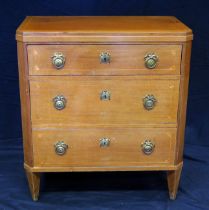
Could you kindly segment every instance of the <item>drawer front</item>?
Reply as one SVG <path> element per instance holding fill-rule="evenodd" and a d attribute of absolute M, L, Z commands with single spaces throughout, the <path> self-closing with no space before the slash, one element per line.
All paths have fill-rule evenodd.
<path fill-rule="evenodd" d="M 31 75 L 126 75 L 149 74 L 180 74 L 181 50 L 181 45 L 28 45 L 27 49 L 28 51 L 29 73 Z M 152 64 L 148 67 L 154 67 L 156 61 L 156 67 L 152 69 L 147 68 L 145 64 L 145 59 L 147 64 Z M 154 55 L 150 54 L 154 53 Z"/>
<path fill-rule="evenodd" d="M 84 166 L 99 166 L 97 167 L 106 166 L 137 166 L 159 164 L 172 164 L 174 160 L 174 153 L 176 134 L 176 129 L 174 128 L 167 129 L 161 128 L 149 129 L 145 128 L 141 129 L 137 128 L 121 129 L 110 128 L 102 129 L 74 129 L 70 128 L 66 130 L 37 130 L 33 131 L 34 163 L 35 166 L 73 166 L 77 167 Z M 104 145 L 102 142 L 104 138 L 110 143 Z M 147 140 L 152 146 L 148 147 Z M 146 153 L 148 150 L 150 154 Z"/>
<path fill-rule="evenodd" d="M 179 92 L 179 79 L 164 79 L 161 77 L 151 79 L 149 76 L 129 77 L 63 77 L 31 77 L 30 82 L 31 107 L 32 125 L 35 126 L 45 126 L 54 125 L 62 127 L 63 125 L 75 126 L 115 125 L 126 125 L 131 126 L 141 124 L 163 124 L 176 123 L 177 119 L 177 112 Z M 145 102 L 154 106 L 148 111 L 145 107 Z M 60 103 L 66 106 L 60 110 L 55 108 L 55 104 L 59 108 Z M 64 102 L 59 98 L 60 95 L 64 98 Z M 102 97 L 104 93 L 106 93 L 103 99 Z M 109 99 L 109 97 L 107 93 L 111 94 Z M 152 101 L 153 97 L 156 101 Z"/>

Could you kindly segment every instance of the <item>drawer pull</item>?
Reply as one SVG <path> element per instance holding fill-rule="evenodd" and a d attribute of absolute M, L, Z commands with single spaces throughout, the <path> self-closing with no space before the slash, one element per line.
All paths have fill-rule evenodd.
<path fill-rule="evenodd" d="M 110 100 L 111 96 L 110 92 L 106 90 L 105 90 L 101 92 L 100 97 L 101 100 Z"/>
<path fill-rule="evenodd" d="M 143 99 L 143 104 L 145 109 L 148 110 L 152 110 L 154 107 L 157 101 L 155 97 L 152 95 L 146 95 Z"/>
<path fill-rule="evenodd" d="M 55 147 L 55 151 L 57 155 L 64 155 L 66 152 L 68 148 L 68 145 L 66 144 L 62 141 L 58 141 L 54 146 Z"/>
<path fill-rule="evenodd" d="M 142 150 L 144 153 L 144 154 L 149 155 L 154 151 L 155 145 L 151 140 L 146 140 L 141 144 Z"/>
<path fill-rule="evenodd" d="M 54 98 L 53 99 L 54 106 L 57 110 L 61 110 L 65 108 L 67 100 L 66 99 L 63 95 L 58 95 Z"/>
<path fill-rule="evenodd" d="M 108 147 L 110 144 L 110 139 L 106 138 L 102 138 L 101 140 L 100 138 L 100 147 Z"/>
<path fill-rule="evenodd" d="M 64 67 L 65 63 L 65 57 L 62 53 L 58 52 L 56 52 L 52 57 L 52 63 L 57 70 L 58 70 Z"/>
<path fill-rule="evenodd" d="M 102 52 L 100 55 L 100 63 L 104 63 L 105 64 L 110 63 L 110 58 L 111 58 L 110 54 L 106 52 Z"/>
<path fill-rule="evenodd" d="M 146 68 L 150 69 L 154 69 L 156 66 L 159 59 L 158 58 L 154 53 L 150 53 L 146 54 L 144 58 L 145 62 L 145 64 Z"/>

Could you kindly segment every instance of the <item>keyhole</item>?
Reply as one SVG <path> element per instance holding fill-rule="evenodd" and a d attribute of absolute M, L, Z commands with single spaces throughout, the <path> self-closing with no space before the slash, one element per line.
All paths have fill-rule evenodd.
<path fill-rule="evenodd" d="M 104 52 L 100 54 L 100 63 L 104 63 L 105 64 L 110 63 L 110 55 L 108 53 L 104 53 Z"/>
<path fill-rule="evenodd" d="M 110 100 L 110 93 L 107 91 L 102 91 L 100 95 L 100 99 L 103 100 Z"/>

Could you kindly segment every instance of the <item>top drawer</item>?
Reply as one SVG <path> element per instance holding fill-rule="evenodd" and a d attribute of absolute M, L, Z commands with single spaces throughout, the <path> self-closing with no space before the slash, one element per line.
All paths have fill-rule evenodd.
<path fill-rule="evenodd" d="M 28 54 L 29 74 L 32 75 L 126 75 L 149 74 L 180 74 L 181 52 L 181 45 L 126 45 L 118 44 L 110 45 L 111 44 L 103 45 L 86 45 L 27 45 Z"/>

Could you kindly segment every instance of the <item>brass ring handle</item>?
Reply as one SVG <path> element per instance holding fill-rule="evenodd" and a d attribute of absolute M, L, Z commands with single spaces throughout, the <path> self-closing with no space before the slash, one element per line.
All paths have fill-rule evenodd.
<path fill-rule="evenodd" d="M 149 111 L 150 110 L 151 110 L 155 107 L 157 100 L 153 95 L 146 95 L 143 99 L 143 104 L 145 109 Z"/>
<path fill-rule="evenodd" d="M 57 96 L 53 98 L 54 107 L 58 110 L 61 110 L 65 108 L 67 102 L 66 98 L 62 95 L 57 95 Z"/>
<path fill-rule="evenodd" d="M 52 57 L 52 63 L 57 70 L 59 70 L 64 67 L 65 63 L 65 57 L 62 53 L 58 52 L 55 52 L 53 56 Z"/>
<path fill-rule="evenodd" d="M 144 154 L 149 155 L 154 151 L 155 146 L 154 142 L 153 142 L 150 140 L 144 140 L 146 141 L 142 142 L 141 146 L 142 148 L 142 152 L 143 150 Z"/>
<path fill-rule="evenodd" d="M 111 58 L 110 54 L 106 52 L 102 52 L 100 55 L 100 63 L 104 63 L 105 64 L 110 63 Z"/>
<path fill-rule="evenodd" d="M 58 141 L 54 146 L 55 147 L 55 151 L 57 155 L 64 155 L 66 152 L 68 148 L 68 145 L 66 144 L 62 141 Z"/>
<path fill-rule="evenodd" d="M 149 53 L 147 54 L 146 54 L 144 58 L 145 62 L 145 64 L 146 68 L 150 69 L 154 69 L 157 65 L 158 60 L 159 60 L 157 55 L 153 53 Z"/>
<path fill-rule="evenodd" d="M 110 144 L 110 139 L 109 139 L 105 137 L 103 138 L 101 138 L 100 141 L 100 147 L 108 147 Z"/>

